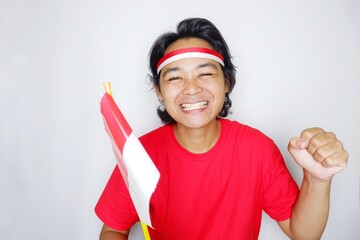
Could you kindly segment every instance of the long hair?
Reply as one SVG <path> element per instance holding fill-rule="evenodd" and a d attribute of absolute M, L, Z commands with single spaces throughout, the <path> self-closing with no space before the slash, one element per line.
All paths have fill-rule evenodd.
<path fill-rule="evenodd" d="M 176 32 L 168 32 L 159 36 L 153 44 L 149 53 L 149 67 L 151 72 L 150 79 L 154 87 L 160 88 L 160 74 L 157 73 L 156 66 L 159 60 L 163 57 L 165 52 L 169 45 L 180 39 L 185 38 L 193 37 L 202 39 L 206 41 L 217 51 L 224 57 L 224 68 L 222 65 L 222 69 L 226 83 L 228 84 L 229 90 L 225 95 L 225 99 L 224 104 L 217 118 L 225 117 L 227 116 L 232 105 L 232 101 L 230 100 L 229 95 L 233 88 L 236 82 L 236 70 L 231 60 L 230 52 L 227 44 L 220 32 L 213 23 L 206 19 L 200 18 L 189 18 L 180 22 L 177 26 Z M 168 113 L 164 107 L 160 106 L 157 109 L 158 116 L 164 124 L 175 123 L 175 121 Z"/>

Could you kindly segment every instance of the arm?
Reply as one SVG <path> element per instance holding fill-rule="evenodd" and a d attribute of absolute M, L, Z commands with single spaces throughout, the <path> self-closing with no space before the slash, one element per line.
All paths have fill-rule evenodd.
<path fill-rule="evenodd" d="M 102 229 L 100 235 L 99 239 L 102 240 L 127 240 L 128 238 L 129 231 L 117 231 L 104 224 Z"/>
<path fill-rule="evenodd" d="M 299 196 L 294 206 L 290 220 L 278 222 L 283 231 L 292 239 L 319 239 L 323 233 L 326 225 L 329 212 L 329 204 L 331 182 L 334 175 L 345 169 L 348 157 L 348 153 L 344 149 L 341 142 L 336 138 L 335 134 L 327 132 L 319 128 L 313 128 L 302 131 L 300 138 L 292 138 L 289 143 L 288 149 L 296 162 L 303 168 L 304 176 Z"/>

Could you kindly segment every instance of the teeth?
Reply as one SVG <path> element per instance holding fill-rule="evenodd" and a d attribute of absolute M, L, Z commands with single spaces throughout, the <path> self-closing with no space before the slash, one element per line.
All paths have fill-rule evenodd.
<path fill-rule="evenodd" d="M 207 101 L 201 101 L 203 102 L 192 103 L 194 104 L 185 103 L 187 104 L 182 104 L 181 107 L 184 108 L 182 109 L 187 111 L 194 110 L 204 108 L 207 106 Z"/>

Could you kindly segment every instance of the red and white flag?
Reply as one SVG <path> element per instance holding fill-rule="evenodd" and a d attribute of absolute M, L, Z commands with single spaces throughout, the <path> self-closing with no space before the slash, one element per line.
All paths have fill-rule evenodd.
<path fill-rule="evenodd" d="M 111 139 L 114 151 L 120 171 L 129 190 L 131 197 L 140 220 L 142 222 L 152 227 L 149 210 L 150 208 L 150 200 L 151 196 L 155 190 L 157 184 L 160 177 L 160 173 L 157 169 L 147 153 L 138 139 L 134 134 L 130 126 L 123 115 L 111 96 L 107 93 L 105 93 L 101 101 L 101 110 L 104 120 L 105 128 Z"/>

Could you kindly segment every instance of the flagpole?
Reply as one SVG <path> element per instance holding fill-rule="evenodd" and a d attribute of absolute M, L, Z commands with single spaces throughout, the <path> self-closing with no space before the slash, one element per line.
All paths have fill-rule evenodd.
<path fill-rule="evenodd" d="M 144 238 L 144 240 L 151 240 L 147 225 L 144 223 L 140 221 L 141 227 L 143 232 Z M 112 93 L 111 84 L 110 82 L 104 82 L 103 85 L 104 88 L 106 93 L 107 93 L 112 97 L 113 97 Z"/>

